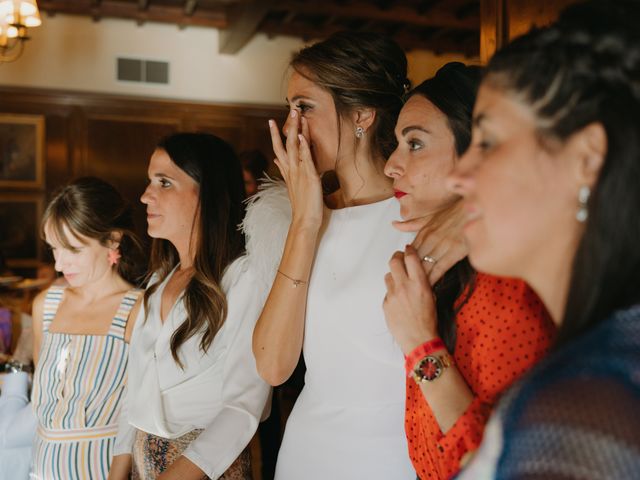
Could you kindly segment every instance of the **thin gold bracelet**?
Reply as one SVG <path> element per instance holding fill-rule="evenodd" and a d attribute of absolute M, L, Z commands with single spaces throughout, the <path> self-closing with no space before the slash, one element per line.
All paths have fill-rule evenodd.
<path fill-rule="evenodd" d="M 293 287 L 296 288 L 300 285 L 305 285 L 308 283 L 307 282 L 303 280 L 295 279 L 287 275 L 278 269 L 277 272 L 293 282 Z"/>

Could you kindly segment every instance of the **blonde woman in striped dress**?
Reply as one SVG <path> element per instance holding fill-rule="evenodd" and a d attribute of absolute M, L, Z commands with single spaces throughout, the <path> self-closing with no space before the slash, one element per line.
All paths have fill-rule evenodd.
<path fill-rule="evenodd" d="M 140 273 L 142 254 L 139 242 L 134 234 L 131 209 L 112 185 L 95 178 L 82 178 L 63 188 L 53 199 L 46 209 L 42 222 L 44 236 L 53 253 L 56 270 L 63 274 L 68 286 L 51 288 L 36 298 L 33 305 L 35 342 L 34 349 L 36 365 L 32 401 L 38 424 L 34 448 L 32 478 L 40 480 L 61 479 L 106 479 L 109 471 L 125 385 L 127 380 L 128 342 L 141 296 L 132 284 Z"/>

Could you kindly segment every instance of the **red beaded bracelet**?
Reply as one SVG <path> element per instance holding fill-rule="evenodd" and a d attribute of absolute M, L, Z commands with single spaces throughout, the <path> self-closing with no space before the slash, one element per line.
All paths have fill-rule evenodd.
<path fill-rule="evenodd" d="M 407 375 L 410 377 L 417 362 L 423 358 L 439 350 L 447 348 L 444 343 L 440 338 L 435 338 L 418 346 L 411 351 L 409 355 L 405 356 L 405 367 Z"/>

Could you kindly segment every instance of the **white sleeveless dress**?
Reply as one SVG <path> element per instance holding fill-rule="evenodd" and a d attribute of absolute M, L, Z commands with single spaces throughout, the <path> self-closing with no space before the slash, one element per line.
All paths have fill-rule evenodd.
<path fill-rule="evenodd" d="M 400 218 L 398 201 L 392 198 L 373 204 L 330 211 L 321 239 L 310 279 L 303 350 L 307 369 L 304 387 L 288 420 L 276 470 L 276 480 L 334 480 L 345 479 L 390 480 L 415 479 L 416 475 L 409 458 L 404 427 L 405 377 L 402 353 L 387 328 L 382 307 L 385 290 L 384 278 L 391 255 L 412 241 L 414 234 L 400 233 L 392 227 L 391 222 Z"/>

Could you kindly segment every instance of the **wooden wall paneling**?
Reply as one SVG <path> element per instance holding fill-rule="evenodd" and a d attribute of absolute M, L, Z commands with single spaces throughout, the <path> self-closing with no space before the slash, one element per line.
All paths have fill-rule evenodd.
<path fill-rule="evenodd" d="M 527 32 L 534 26 L 540 27 L 548 25 L 557 19 L 561 11 L 572 3 L 576 3 L 577 0 L 507 0 L 506 6 L 506 10 L 508 18 L 508 27 L 507 38 L 510 40 Z"/>
<path fill-rule="evenodd" d="M 45 190 L 47 199 L 50 197 L 52 188 L 58 185 L 65 183 L 72 174 L 72 160 L 75 137 L 71 131 L 71 112 L 69 110 L 62 115 L 58 113 L 45 115 L 46 122 L 45 153 Z"/>
<path fill-rule="evenodd" d="M 154 119 L 150 117 L 131 117 L 116 115 L 97 115 L 93 114 L 88 116 L 86 130 L 87 145 L 85 163 L 81 174 L 96 176 L 113 184 L 128 200 L 133 207 L 134 217 L 139 234 L 143 236 L 146 229 L 146 216 L 144 206 L 139 199 L 147 185 L 147 169 L 149 159 L 157 143 L 161 138 L 179 130 L 180 124 L 178 119 Z"/>
<path fill-rule="evenodd" d="M 146 223 L 144 208 L 138 200 L 147 182 L 146 170 L 149 157 L 159 138 L 177 131 L 208 131 L 226 139 L 238 152 L 259 148 L 271 162 L 273 155 L 267 120 L 274 117 L 282 127 L 287 113 L 285 108 L 253 105 L 224 105 L 201 102 L 185 102 L 160 99 L 123 97 L 82 92 L 27 89 L 16 87 L 0 87 L 0 112 L 43 115 L 45 119 L 45 189 L 38 192 L 46 202 L 57 188 L 80 175 L 93 175 L 101 177 L 117 186 L 133 205 L 139 231 L 144 231 Z M 277 169 L 272 165 L 269 173 L 275 174 Z"/>
<path fill-rule="evenodd" d="M 288 111 L 283 108 L 277 108 L 267 112 L 260 113 L 256 112 L 246 118 L 246 136 L 244 150 L 251 150 L 255 149 L 259 150 L 265 155 L 269 162 L 268 173 L 272 176 L 278 176 L 279 173 L 273 161 L 275 157 L 273 150 L 268 124 L 268 119 L 275 119 L 280 129 L 284 124 Z"/>
<path fill-rule="evenodd" d="M 482 63 L 486 64 L 495 51 L 514 38 L 527 32 L 534 26 L 541 27 L 549 24 L 556 20 L 562 10 L 571 4 L 575 3 L 579 0 L 481 0 L 481 36 L 480 40 L 481 58 Z"/>
<path fill-rule="evenodd" d="M 38 218 L 34 220 L 38 229 L 43 207 L 51 196 L 52 191 L 67 180 L 72 170 L 70 145 L 71 133 L 69 128 L 72 111 L 68 106 L 54 102 L 37 92 L 29 91 L 16 94 L 11 88 L 7 91 L 0 89 L 0 103 L 2 112 L 37 115 L 43 115 L 45 125 L 44 132 L 45 136 L 44 145 L 44 184 L 42 188 L 17 189 L 3 188 L 1 193 L 30 199 L 37 202 L 38 208 Z M 9 259 L 9 264 L 21 275 L 34 275 L 38 261 L 43 259 L 50 261 L 50 255 L 37 234 L 36 239 L 38 243 L 37 250 L 38 255 L 35 261 L 26 261 L 18 259 Z"/>
<path fill-rule="evenodd" d="M 183 118 L 182 130 L 192 132 L 200 132 L 212 134 L 217 136 L 228 142 L 237 152 L 243 147 L 244 131 L 244 127 L 242 117 L 235 115 L 212 115 L 199 112 L 194 114 L 188 115 Z"/>
<path fill-rule="evenodd" d="M 503 46 L 507 38 L 505 24 L 506 20 L 505 15 L 506 8 L 504 3 L 508 0 L 480 0 L 481 10 L 480 48 L 481 63 L 486 64 L 494 53 Z"/>

